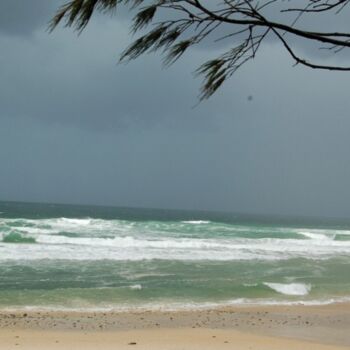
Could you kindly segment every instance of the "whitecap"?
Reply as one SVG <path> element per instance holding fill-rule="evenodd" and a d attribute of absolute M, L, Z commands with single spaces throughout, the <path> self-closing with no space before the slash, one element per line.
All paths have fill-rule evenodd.
<path fill-rule="evenodd" d="M 325 240 L 334 240 L 335 236 L 335 234 L 329 235 L 321 233 L 318 233 L 306 231 L 298 231 L 300 232 L 296 232 L 299 234 L 310 239 Z"/>
<path fill-rule="evenodd" d="M 142 285 L 140 284 L 134 284 L 136 285 L 131 285 L 128 287 L 132 290 L 141 290 L 142 289 Z"/>
<path fill-rule="evenodd" d="M 350 240 L 334 240 L 334 235 L 347 233 L 349 231 L 337 230 L 330 231 L 302 228 L 290 230 L 295 234 L 310 238 L 307 240 L 299 238 L 268 238 L 238 237 L 235 233 L 239 230 L 251 230 L 246 227 L 225 225 L 203 220 L 182 221 L 194 225 L 193 227 L 176 222 L 134 222 L 123 220 L 108 220 L 92 218 L 70 218 L 63 217 L 46 219 L 0 219 L 1 227 L 5 233 L 11 230 L 15 230 L 22 234 L 27 234 L 34 238 L 39 243 L 34 246 L 4 246 L 0 244 L 2 252 L 0 260 L 35 260 L 42 259 L 101 260 L 105 259 L 116 260 L 149 260 L 153 259 L 176 260 L 210 260 L 214 261 L 253 260 L 263 260 L 268 261 L 298 258 L 313 259 L 327 259 L 335 257 L 348 257 L 350 253 Z M 196 231 L 196 227 L 202 235 L 197 234 L 192 236 L 192 231 Z M 278 233 L 284 228 L 273 228 Z M 62 235 L 66 232 L 75 235 Z M 225 231 L 225 237 L 219 234 Z M 271 228 L 265 227 L 267 233 Z M 227 232 L 232 232 L 231 237 Z"/>
<path fill-rule="evenodd" d="M 210 222 L 211 221 L 201 220 L 190 220 L 186 221 L 182 221 L 182 223 L 193 224 L 209 224 Z"/>
<path fill-rule="evenodd" d="M 308 294 L 311 290 L 311 285 L 308 284 L 296 283 L 285 284 L 281 283 L 271 283 L 265 282 L 264 285 L 265 285 L 279 293 L 286 295 L 299 296 L 303 296 Z"/>
<path fill-rule="evenodd" d="M 58 219 L 65 223 L 76 225 L 88 225 L 92 223 L 93 221 L 93 219 L 89 218 L 82 218 L 84 219 L 78 218 L 69 218 L 63 217 L 59 219 Z"/>

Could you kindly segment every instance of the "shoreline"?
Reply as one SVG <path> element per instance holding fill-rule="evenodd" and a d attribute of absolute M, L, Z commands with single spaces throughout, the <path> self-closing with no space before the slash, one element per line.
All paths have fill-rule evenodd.
<path fill-rule="evenodd" d="M 266 342 L 273 350 L 278 342 L 280 349 L 344 349 L 350 347 L 350 303 L 338 303 L 337 304 L 310 306 L 299 305 L 277 306 L 250 306 L 244 305 L 202 310 L 172 311 L 125 311 L 121 312 L 109 311 L 35 311 L 31 310 L 13 311 L 0 310 L 0 338 L 1 344 L 8 344 L 3 349 L 12 349 L 13 344 L 20 344 L 17 339 L 27 339 L 26 343 L 22 340 L 22 349 L 34 349 L 34 343 L 37 348 L 42 343 L 35 343 L 35 339 L 40 336 L 48 339 L 59 338 L 62 342 L 51 345 L 47 349 L 55 348 L 60 349 L 57 344 L 62 344 L 70 339 L 74 342 L 84 342 L 89 338 L 96 339 L 106 342 L 107 337 L 111 342 L 110 346 L 106 343 L 103 349 L 107 349 L 114 344 L 119 344 L 118 349 L 130 345 L 122 343 L 120 339 L 133 338 L 138 339 L 138 349 L 143 343 L 149 349 L 154 338 L 161 343 L 158 348 L 168 349 L 166 342 L 170 336 L 178 339 L 180 349 L 182 344 L 189 349 L 204 348 L 211 348 L 216 349 L 236 341 L 242 343 L 242 349 L 249 349 L 248 344 Z M 229 343 L 216 344 L 211 346 L 202 339 L 206 339 L 215 332 L 214 337 L 227 338 Z M 182 343 L 187 339 L 192 345 Z M 252 349 L 266 349 L 263 347 L 252 347 Z M 197 342 L 192 338 L 198 336 Z M 319 347 L 313 347 L 316 343 Z"/>
<path fill-rule="evenodd" d="M 182 303 L 178 302 L 172 303 L 163 302 L 162 304 L 154 303 L 148 303 L 136 305 L 120 306 L 114 306 L 110 305 L 95 307 L 85 305 L 78 307 L 52 306 L 54 305 L 43 306 L 33 305 L 0 307 L 0 313 L 43 312 L 91 313 L 127 313 L 150 312 L 176 312 L 189 311 L 191 312 L 213 310 L 222 310 L 246 308 L 303 307 L 331 307 L 337 305 L 350 305 L 350 296 L 339 297 L 326 299 L 295 300 L 259 299 L 247 299 L 243 298 L 237 299 L 227 302 L 212 302 L 194 303 L 186 302 Z"/>

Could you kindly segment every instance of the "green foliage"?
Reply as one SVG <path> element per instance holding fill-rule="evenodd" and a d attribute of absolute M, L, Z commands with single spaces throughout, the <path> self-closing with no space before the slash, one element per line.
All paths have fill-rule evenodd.
<path fill-rule="evenodd" d="M 193 44 L 193 40 L 191 39 L 187 39 L 189 40 L 184 40 L 177 43 L 172 46 L 171 47 L 168 51 L 167 55 L 165 58 L 164 62 L 167 66 L 173 63 L 180 58 L 189 47 Z"/>
<path fill-rule="evenodd" d="M 145 8 L 139 12 L 137 14 L 134 18 L 133 23 L 133 28 L 132 28 L 134 33 L 148 25 L 152 20 L 155 14 L 157 9 L 157 5 L 153 5 Z"/>
<path fill-rule="evenodd" d="M 132 7 L 136 7 L 140 5 L 145 0 L 72 0 L 62 6 L 54 17 L 50 23 L 50 30 L 53 30 L 61 21 L 66 20 L 66 26 L 73 26 L 79 31 L 85 28 L 92 16 L 96 9 L 102 12 L 107 12 L 112 11 L 116 9 L 118 5 L 123 4 L 128 4 Z"/>
<path fill-rule="evenodd" d="M 132 43 L 122 54 L 120 59 L 121 61 L 127 59 L 131 60 L 137 58 L 142 54 L 149 50 L 153 47 L 159 45 L 160 41 L 166 32 L 167 28 L 162 25 L 160 25 L 145 35 L 139 38 Z"/>
<path fill-rule="evenodd" d="M 51 31 L 61 22 L 65 22 L 66 26 L 74 27 L 77 31 L 83 31 L 95 11 L 110 12 L 116 10 L 120 5 L 129 6 L 131 10 L 136 10 L 131 29 L 134 34 L 141 31 L 143 35 L 132 42 L 121 55 L 120 61 L 127 61 L 135 59 L 145 53 L 161 50 L 164 55 L 164 64 L 169 65 L 174 63 L 192 46 L 196 45 L 206 39 L 217 41 L 222 40 L 230 41 L 231 48 L 222 55 L 201 65 L 195 73 L 204 77 L 204 81 L 200 93 L 200 100 L 206 99 L 213 95 L 232 74 L 249 60 L 254 58 L 261 44 L 267 36 L 274 36 L 287 51 L 296 63 L 313 68 L 346 71 L 350 71 L 350 67 L 326 65 L 310 62 L 304 58 L 297 55 L 289 42 L 290 38 L 296 37 L 325 45 L 335 53 L 345 48 L 350 48 L 350 33 L 332 32 L 316 32 L 299 29 L 296 25 L 301 16 L 332 12 L 338 13 L 350 2 L 342 0 L 306 0 L 304 8 L 298 8 L 298 2 L 293 2 L 282 0 L 274 0 L 265 2 L 257 0 L 226 0 L 222 2 L 213 0 L 146 0 L 71 0 L 60 8 L 50 24 Z M 275 6 L 275 13 L 286 14 L 295 14 L 295 19 L 292 23 L 267 19 L 265 15 L 267 9 Z M 228 34 L 224 35 L 216 29 L 224 25 L 231 28 Z M 219 33 L 216 38 L 212 38 L 214 33 Z M 146 28 L 153 25 L 150 30 Z"/>
<path fill-rule="evenodd" d="M 121 54 L 120 61 L 127 61 L 135 59 L 145 53 L 160 50 L 164 51 L 164 64 L 168 66 L 177 61 L 185 52 L 190 47 L 200 42 L 211 30 L 211 23 L 203 25 L 194 19 L 190 12 L 186 18 L 160 22 L 153 28 L 140 37 L 133 41 Z M 60 22 L 65 21 L 66 26 L 73 26 L 76 30 L 80 31 L 84 29 L 90 20 L 95 10 L 102 11 L 109 11 L 114 10 L 120 5 L 129 5 L 131 9 L 139 9 L 133 19 L 132 28 L 132 32 L 136 33 L 144 29 L 154 21 L 158 9 L 163 8 L 168 9 L 175 5 L 178 10 L 183 8 L 177 8 L 181 1 L 158 0 L 151 2 L 148 6 L 140 7 L 145 2 L 142 0 L 73 0 L 62 6 L 49 25 L 52 31 Z M 219 72 L 215 72 L 217 66 L 212 66 L 214 60 L 208 62 L 200 67 L 197 72 L 204 75 L 205 81 L 202 87 L 200 98 L 202 99 L 210 97 L 220 86 L 225 80 L 229 72 L 229 66 L 223 64 Z M 184 36 L 192 27 L 193 25 L 197 25 L 197 29 L 202 29 L 186 38 L 180 39 L 180 36 Z M 226 63 L 226 59 L 222 62 Z"/>

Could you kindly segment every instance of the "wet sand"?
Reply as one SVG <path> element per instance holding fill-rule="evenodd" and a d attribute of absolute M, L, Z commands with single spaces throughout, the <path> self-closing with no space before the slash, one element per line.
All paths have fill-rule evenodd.
<path fill-rule="evenodd" d="M 86 312 L 45 311 L 0 311 L 0 350 L 15 349 L 100 349 L 165 349 L 254 349 L 266 350 L 281 349 L 316 349 L 350 349 L 350 304 L 334 304 L 325 306 L 282 306 L 236 307 L 208 310 L 182 311 Z"/>

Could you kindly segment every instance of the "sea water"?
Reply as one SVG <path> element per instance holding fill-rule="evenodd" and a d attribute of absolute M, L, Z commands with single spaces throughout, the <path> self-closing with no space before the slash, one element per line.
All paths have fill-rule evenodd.
<path fill-rule="evenodd" d="M 197 212 L 63 205 L 0 202 L 0 309 L 28 308 L 49 309 L 92 309 L 96 310 L 201 308 L 240 304 L 323 304 L 350 300 L 350 222 L 335 220 L 325 220 L 238 215 L 226 213 Z"/>

